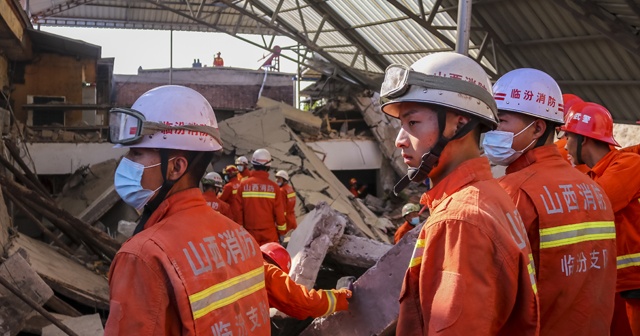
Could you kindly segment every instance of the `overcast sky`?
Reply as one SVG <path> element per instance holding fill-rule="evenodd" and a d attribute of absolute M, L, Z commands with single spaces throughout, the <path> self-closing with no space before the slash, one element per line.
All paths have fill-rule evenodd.
<path fill-rule="evenodd" d="M 102 57 L 115 57 L 115 65 L 114 74 L 136 74 L 140 65 L 143 69 L 168 68 L 170 64 L 170 31 L 90 28 L 43 27 L 41 30 L 98 45 L 102 47 Z M 212 66 L 214 54 L 220 51 L 226 66 L 254 69 L 258 69 L 261 64 L 258 60 L 269 53 L 262 49 L 235 38 L 227 34 L 194 32 L 173 31 L 173 68 L 191 67 L 194 59 L 199 58 L 203 65 Z M 296 67 L 294 62 L 281 58 L 281 71 L 296 73 Z M 290 39 L 281 37 L 276 39 L 274 44 L 282 47 L 291 46 L 295 43 Z M 243 37 L 262 44 L 261 36 L 249 35 L 243 35 Z"/>

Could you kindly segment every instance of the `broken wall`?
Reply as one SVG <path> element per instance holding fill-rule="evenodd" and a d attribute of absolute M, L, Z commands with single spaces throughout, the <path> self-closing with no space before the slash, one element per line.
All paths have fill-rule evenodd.
<path fill-rule="evenodd" d="M 635 145 L 640 144 L 640 125 L 614 124 L 614 137 L 619 144 L 623 147 L 626 147 Z"/>
<path fill-rule="evenodd" d="M 82 82 L 95 83 L 97 59 L 79 58 L 48 53 L 39 53 L 32 62 L 26 64 L 22 80 L 15 82 L 15 89 L 12 93 L 16 117 L 22 124 L 27 122 L 28 111 L 22 107 L 27 103 L 27 95 L 48 96 L 64 96 L 66 103 L 82 104 Z M 65 112 L 65 120 L 66 126 L 80 124 L 82 120 L 82 110 Z"/>

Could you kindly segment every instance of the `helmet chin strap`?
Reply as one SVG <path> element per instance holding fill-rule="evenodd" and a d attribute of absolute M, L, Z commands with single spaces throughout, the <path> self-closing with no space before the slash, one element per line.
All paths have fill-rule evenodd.
<path fill-rule="evenodd" d="M 440 157 L 445 147 L 450 141 L 461 138 L 467 134 L 477 126 L 479 122 L 477 119 L 473 118 L 456 132 L 453 137 L 447 139 L 444 135 L 444 131 L 446 124 L 446 110 L 442 109 L 437 109 L 438 115 L 439 137 L 437 142 L 431 149 L 430 151 L 422 155 L 420 164 L 417 168 L 409 167 L 407 173 L 394 187 L 394 193 L 396 196 L 412 182 L 420 183 L 424 181 L 432 170 L 438 163 Z"/>
<path fill-rule="evenodd" d="M 135 235 L 143 230 L 146 223 L 150 217 L 164 200 L 175 184 L 181 180 L 189 171 L 195 162 L 199 161 L 203 153 L 201 152 L 192 157 L 188 158 L 189 165 L 186 172 L 181 177 L 174 181 L 167 179 L 167 175 L 169 158 L 169 150 L 165 149 L 160 149 L 159 152 L 161 160 L 161 171 L 163 178 L 163 183 L 154 198 L 150 202 L 145 205 L 143 213 L 133 233 Z"/>

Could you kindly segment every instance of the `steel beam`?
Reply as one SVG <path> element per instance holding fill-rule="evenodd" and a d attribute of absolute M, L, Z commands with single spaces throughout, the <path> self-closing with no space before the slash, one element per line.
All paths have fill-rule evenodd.
<path fill-rule="evenodd" d="M 599 40 L 608 38 L 604 35 L 598 34 L 600 35 L 592 35 L 574 36 L 555 38 L 517 41 L 506 43 L 507 47 L 515 46 L 513 47 L 528 46 L 534 46 L 542 44 L 549 44 L 566 43 Z"/>
<path fill-rule="evenodd" d="M 459 5 L 457 19 L 457 29 L 456 48 L 456 52 L 463 55 L 468 55 L 468 54 L 471 26 L 472 0 L 459 0 Z"/>
<path fill-rule="evenodd" d="M 356 31 L 349 29 L 350 27 L 349 23 L 338 13 L 324 1 L 320 0 L 305 0 L 319 15 L 327 16 L 327 21 L 340 30 L 343 35 L 351 42 L 355 44 L 362 53 L 377 65 L 380 69 L 385 69 L 390 63 L 385 57 L 377 53 L 377 49 L 373 46 L 362 36 Z"/>

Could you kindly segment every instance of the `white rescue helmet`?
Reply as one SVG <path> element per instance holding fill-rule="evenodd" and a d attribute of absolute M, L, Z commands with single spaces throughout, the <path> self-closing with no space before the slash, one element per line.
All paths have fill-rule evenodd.
<path fill-rule="evenodd" d="M 191 88 L 175 85 L 166 85 L 149 90 L 136 100 L 131 109 L 115 108 L 110 111 L 110 139 L 117 147 L 171 149 L 193 151 L 217 151 L 222 149 L 222 142 L 219 135 L 218 125 L 214 111 L 208 101 L 199 93 Z"/>
<path fill-rule="evenodd" d="M 564 123 L 563 102 L 562 93 L 556 81 L 546 73 L 536 69 L 528 68 L 522 68 L 513 70 L 505 74 L 497 80 L 493 87 L 494 97 L 497 104 L 498 110 L 523 114 L 560 124 Z"/>
<path fill-rule="evenodd" d="M 275 175 L 276 177 L 280 177 L 287 181 L 289 181 L 289 176 L 287 172 L 283 170 L 279 170 Z"/>
<path fill-rule="evenodd" d="M 246 164 L 248 165 L 249 163 L 248 159 L 244 156 L 239 156 L 235 161 L 235 165 Z"/>
<path fill-rule="evenodd" d="M 202 181 L 201 181 L 203 185 L 212 185 L 215 187 L 222 188 L 224 183 L 222 178 L 218 173 L 214 172 L 209 172 L 211 173 L 206 174 Z"/>
<path fill-rule="evenodd" d="M 271 166 L 271 162 L 272 160 L 271 155 L 268 150 L 261 148 L 262 149 L 258 149 L 252 154 L 251 164 L 254 165 L 270 167 Z"/>
<path fill-rule="evenodd" d="M 441 52 L 431 54 L 422 58 L 411 65 L 410 69 L 400 65 L 392 65 L 387 68 L 380 93 L 383 100 L 388 100 L 380 107 L 383 112 L 395 118 L 399 118 L 399 112 L 393 105 L 404 102 L 412 102 L 432 104 L 450 108 L 479 117 L 479 121 L 495 130 L 498 122 L 497 113 L 492 95 L 490 79 L 481 66 L 469 57 L 453 52 Z"/>

